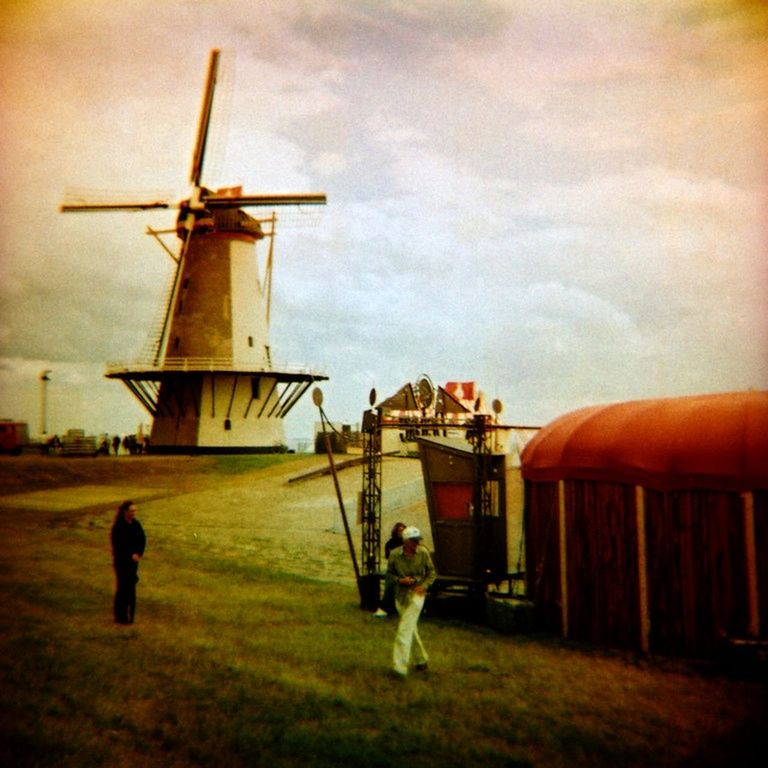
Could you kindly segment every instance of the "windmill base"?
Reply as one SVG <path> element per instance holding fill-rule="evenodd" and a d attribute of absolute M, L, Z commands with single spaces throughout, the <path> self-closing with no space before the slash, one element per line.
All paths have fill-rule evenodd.
<path fill-rule="evenodd" d="M 120 378 L 153 416 L 148 452 L 155 454 L 191 455 L 196 454 L 271 454 L 288 452 L 284 430 L 284 418 L 313 382 L 327 379 L 324 375 L 305 372 L 225 371 L 165 370 L 124 367 L 116 368 L 107 372 L 107 378 Z"/>

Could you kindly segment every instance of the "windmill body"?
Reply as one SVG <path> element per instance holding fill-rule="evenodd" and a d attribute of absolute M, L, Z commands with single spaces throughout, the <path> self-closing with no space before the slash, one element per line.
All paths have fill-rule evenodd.
<path fill-rule="evenodd" d="M 152 415 L 151 448 L 152 452 L 267 452 L 285 449 L 284 419 L 313 382 L 328 378 L 309 369 L 274 366 L 268 339 L 272 266 L 276 216 L 261 219 L 250 216 L 242 208 L 325 203 L 323 194 L 273 195 L 243 195 L 239 188 L 212 192 L 199 184 L 218 64 L 218 51 L 212 53 L 192 171 L 193 194 L 179 205 L 176 233 L 182 242 L 163 323 L 149 358 L 132 364 L 111 364 L 106 377 L 122 380 Z M 172 206 L 163 202 L 110 205 L 80 203 L 62 206 L 63 211 L 118 210 Z"/>

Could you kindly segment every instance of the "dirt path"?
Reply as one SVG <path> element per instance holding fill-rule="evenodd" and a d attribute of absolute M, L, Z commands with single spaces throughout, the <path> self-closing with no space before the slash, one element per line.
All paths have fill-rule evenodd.
<path fill-rule="evenodd" d="M 213 487 L 146 502 L 143 506 L 142 519 L 149 528 L 183 546 L 201 548 L 237 556 L 283 571 L 324 579 L 354 583 L 354 573 L 341 514 L 332 478 L 325 476 L 294 483 L 287 482 L 296 472 L 293 466 L 280 471 L 276 470 L 217 484 Z M 384 496 L 381 530 L 388 532 L 396 519 L 407 516 L 408 520 L 426 527 L 427 515 L 420 466 L 415 460 L 387 460 L 383 474 Z M 358 497 L 362 485 L 361 468 L 353 468 L 339 473 L 339 482 L 356 552 L 359 559 L 361 530 L 356 521 Z"/>
<path fill-rule="evenodd" d="M 257 469 L 254 460 L 243 457 L 162 457 L 158 456 L 75 458 L 27 456 L 0 459 L 0 514 L 11 515 L 16 511 L 47 516 L 53 523 L 82 524 L 106 530 L 111 524 L 117 504 L 129 497 L 139 505 L 139 516 L 151 540 L 179 548 L 204 549 L 313 578 L 354 583 L 354 571 L 332 476 L 315 476 L 296 482 L 288 481 L 328 466 L 327 456 L 313 455 L 292 456 L 279 463 Z M 428 548 L 433 546 L 419 460 L 387 456 L 382 468 L 382 540 L 386 540 L 394 523 L 399 520 L 422 528 Z M 357 523 L 358 498 L 362 488 L 362 467 L 356 465 L 337 472 L 358 562 L 361 545 L 361 526 Z M 522 499 L 522 480 L 515 473 L 508 475 L 508 564 L 513 570 L 520 559 Z M 351 457 L 336 457 L 337 465 Z"/>
<path fill-rule="evenodd" d="M 24 457 L 0 463 L 0 514 L 13 514 L 14 509 L 79 518 L 82 524 L 107 531 L 118 503 L 125 498 L 134 498 L 150 542 L 145 568 L 151 568 L 152 542 L 158 541 L 175 548 L 206 549 L 212 553 L 232 555 L 282 571 L 353 584 L 354 575 L 341 513 L 331 475 L 293 482 L 289 479 L 327 464 L 327 457 L 311 455 L 243 474 L 229 475 L 215 471 L 215 460 L 207 457 L 105 457 L 80 459 Z M 431 545 L 420 463 L 414 459 L 386 458 L 383 467 L 382 536 L 386 538 L 394 522 L 400 520 L 420 526 L 426 535 L 426 544 Z M 339 471 L 338 478 L 354 544 L 359 559 L 361 529 L 357 522 L 358 496 L 362 487 L 362 471 L 359 466 Z"/>

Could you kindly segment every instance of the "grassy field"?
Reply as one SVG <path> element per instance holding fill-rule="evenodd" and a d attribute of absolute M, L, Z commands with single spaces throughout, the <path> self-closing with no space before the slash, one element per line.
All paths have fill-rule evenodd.
<path fill-rule="evenodd" d="M 141 567 L 136 625 L 122 628 L 111 623 L 112 577 L 107 541 L 112 509 L 46 512 L 36 509 L 0 510 L 0 765 L 15 766 L 389 766 L 397 763 L 424 766 L 737 766 L 765 764 L 768 707 L 765 684 L 728 678 L 681 663 L 588 649 L 533 635 L 502 636 L 487 628 L 431 614 L 421 620 L 422 637 L 431 655 L 430 672 L 398 681 L 387 674 L 395 623 L 360 612 L 354 587 L 274 570 L 267 546 L 248 557 L 192 546 L 189 534 L 198 513 L 191 493 L 187 523 L 149 534 L 149 549 Z M 241 461 L 207 466 L 199 483 L 246 474 L 254 481 L 270 467 Z"/>

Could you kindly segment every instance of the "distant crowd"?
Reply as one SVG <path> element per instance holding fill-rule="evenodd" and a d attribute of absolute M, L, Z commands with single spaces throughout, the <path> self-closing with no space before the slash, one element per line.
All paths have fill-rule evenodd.
<path fill-rule="evenodd" d="M 149 452 L 150 439 L 148 435 L 140 438 L 133 434 L 126 435 L 121 439 L 119 435 L 115 435 L 111 441 L 111 447 L 112 451 L 115 456 L 119 455 L 121 451 L 125 454 L 134 455 L 144 454 Z M 110 455 L 110 442 L 108 436 L 105 436 L 100 445 L 99 453 L 106 455 Z"/>
<path fill-rule="evenodd" d="M 47 455 L 55 454 L 114 455 L 139 455 L 148 453 L 150 442 L 149 436 L 138 436 L 134 434 L 119 436 L 102 435 L 100 439 L 80 434 L 67 434 L 61 439 L 58 435 L 54 435 L 42 443 L 42 452 Z"/>

